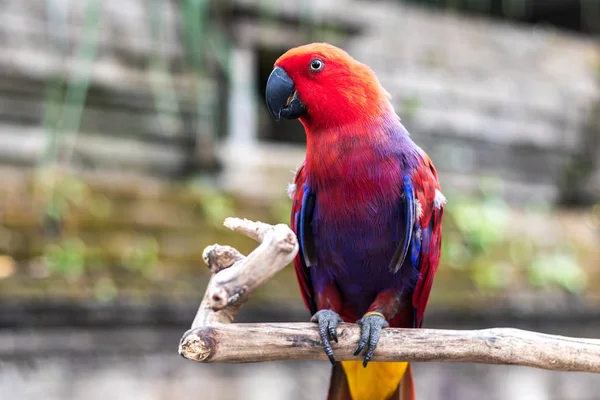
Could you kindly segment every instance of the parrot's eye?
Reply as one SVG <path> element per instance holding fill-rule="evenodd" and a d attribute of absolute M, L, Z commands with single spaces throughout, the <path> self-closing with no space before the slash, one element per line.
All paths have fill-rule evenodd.
<path fill-rule="evenodd" d="M 324 65 L 323 61 L 319 59 L 316 58 L 316 59 L 311 60 L 310 65 L 310 69 L 315 72 L 317 72 L 323 69 Z"/>

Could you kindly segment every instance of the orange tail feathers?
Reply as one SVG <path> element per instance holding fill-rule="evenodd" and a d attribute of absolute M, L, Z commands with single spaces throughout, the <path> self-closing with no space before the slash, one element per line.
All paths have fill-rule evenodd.
<path fill-rule="evenodd" d="M 362 361 L 344 361 L 336 363 L 332 370 L 327 400 L 415 400 L 414 383 L 410 364 L 405 362 L 370 362 L 366 369 L 362 365 Z"/>

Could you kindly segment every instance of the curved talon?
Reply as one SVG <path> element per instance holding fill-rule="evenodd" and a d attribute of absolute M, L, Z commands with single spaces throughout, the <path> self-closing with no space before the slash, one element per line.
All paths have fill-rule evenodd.
<path fill-rule="evenodd" d="M 332 339 L 337 343 L 338 343 L 338 339 L 336 330 L 337 326 L 330 325 L 329 328 L 329 334 Z"/>
<path fill-rule="evenodd" d="M 338 325 L 342 320 L 338 314 L 331 310 L 320 310 L 312 316 L 311 321 L 318 323 L 320 336 L 323 343 L 324 350 L 333 366 L 335 361 L 330 341 L 330 338 L 338 343 L 338 339 L 336 330 Z"/>
<path fill-rule="evenodd" d="M 375 312 L 370 312 L 365 314 L 361 320 L 357 321 L 358 324 L 362 326 L 361 333 L 361 337 L 359 341 L 357 349 L 354 353 L 356 357 L 367 345 L 367 351 L 364 358 L 363 364 L 364 368 L 372 358 L 381 334 L 381 329 L 389 327 L 389 323 L 387 322 L 382 314 Z"/>
<path fill-rule="evenodd" d="M 355 352 L 354 351 L 354 356 L 357 356 L 364 348 L 367 343 L 368 340 L 370 335 L 371 326 L 368 324 L 362 324 L 361 321 L 363 320 L 358 320 L 358 324 L 362 325 L 361 333 L 361 337 L 359 341 L 358 346 Z"/>

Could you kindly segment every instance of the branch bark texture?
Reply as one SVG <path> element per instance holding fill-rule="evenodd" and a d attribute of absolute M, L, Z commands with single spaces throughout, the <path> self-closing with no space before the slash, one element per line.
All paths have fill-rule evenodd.
<path fill-rule="evenodd" d="M 548 370 L 600 372 L 600 340 L 572 338 L 545 334 L 510 328 L 497 328 L 478 330 L 395 329 L 383 330 L 373 361 L 456 362 L 465 362 L 529 366 Z M 305 323 L 265 323 L 261 324 L 235 324 L 200 328 L 192 331 L 188 337 L 190 341 L 202 343 L 203 348 L 208 349 L 202 354 L 195 353 L 192 349 L 184 349 L 185 357 L 198 361 L 236 363 L 288 360 L 327 360 L 315 324 Z M 338 330 L 339 343 L 332 343 L 336 360 L 359 360 L 353 354 L 360 337 L 360 327 L 355 324 L 341 324 Z"/>

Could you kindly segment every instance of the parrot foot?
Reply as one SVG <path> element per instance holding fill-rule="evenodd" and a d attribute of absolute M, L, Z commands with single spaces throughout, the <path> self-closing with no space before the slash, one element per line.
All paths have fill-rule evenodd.
<path fill-rule="evenodd" d="M 331 310 L 324 309 L 319 311 L 312 316 L 311 322 L 316 322 L 319 327 L 319 331 L 325 352 L 333 366 L 335 363 L 332 347 L 331 348 L 330 338 L 334 340 L 337 344 L 338 340 L 336 329 L 338 325 L 342 320 L 338 314 Z"/>
<path fill-rule="evenodd" d="M 381 313 L 375 312 L 367 312 L 357 323 L 362 326 L 361 335 L 357 349 L 354 353 L 355 357 L 367 346 L 367 351 L 364 358 L 363 364 L 364 368 L 372 358 L 381 334 L 382 329 L 389 327 L 389 324 Z"/>

